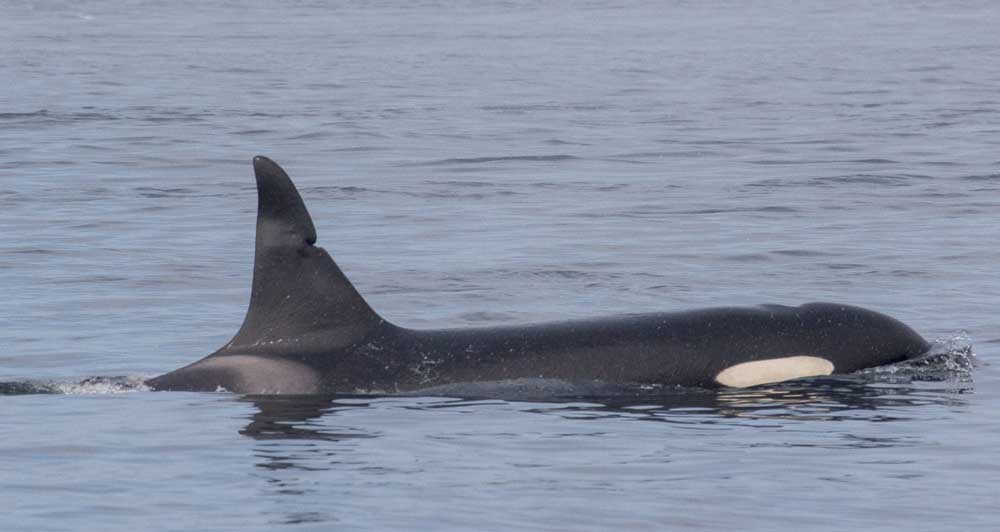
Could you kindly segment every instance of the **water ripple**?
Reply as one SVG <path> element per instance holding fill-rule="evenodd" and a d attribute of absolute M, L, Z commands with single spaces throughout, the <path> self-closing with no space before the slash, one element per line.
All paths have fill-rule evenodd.
<path fill-rule="evenodd" d="M 463 158 L 449 158 L 430 161 L 406 164 L 402 166 L 442 166 L 493 163 L 496 162 L 504 163 L 509 162 L 560 162 L 565 161 L 578 160 L 580 157 L 562 154 L 556 154 L 552 155 L 529 155 L 507 156 Z"/>

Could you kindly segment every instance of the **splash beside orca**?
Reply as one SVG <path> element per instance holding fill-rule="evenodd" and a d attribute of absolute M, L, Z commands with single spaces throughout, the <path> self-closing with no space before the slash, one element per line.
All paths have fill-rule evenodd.
<path fill-rule="evenodd" d="M 316 246 L 316 232 L 303 201 L 287 174 L 269 158 L 257 157 L 253 160 L 259 194 L 252 292 L 245 321 L 233 339 L 216 352 L 192 364 L 146 381 L 155 390 L 213 391 L 222 390 L 244 394 L 405 393 L 449 394 L 475 383 L 557 382 L 588 387 L 596 384 L 716 387 L 742 387 L 855 371 L 916 357 L 928 351 L 929 343 L 902 322 L 870 310 L 841 304 L 813 303 L 795 307 L 770 305 L 748 308 L 729 307 L 516 326 L 412 331 L 384 320 L 365 301 L 324 249 Z"/>

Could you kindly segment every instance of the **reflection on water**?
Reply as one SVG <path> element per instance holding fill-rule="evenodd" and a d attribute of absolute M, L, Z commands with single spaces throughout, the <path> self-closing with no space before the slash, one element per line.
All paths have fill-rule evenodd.
<path fill-rule="evenodd" d="M 324 415 L 334 412 L 337 407 L 334 396 L 251 396 L 238 399 L 253 403 L 257 410 L 252 416 L 250 422 L 239 433 L 263 442 L 255 448 L 255 456 L 261 460 L 256 464 L 262 468 L 276 470 L 290 469 L 309 470 L 328 468 L 330 462 L 336 462 L 333 452 L 327 447 L 311 443 L 316 441 L 337 442 L 355 439 L 372 438 L 376 435 L 352 428 L 330 427 L 320 421 Z M 366 407 L 365 403 L 356 403 L 351 407 Z"/>
<path fill-rule="evenodd" d="M 672 388 L 628 396 L 582 396 L 545 400 L 470 399 L 431 397 L 313 396 L 249 396 L 237 400 L 253 403 L 257 410 L 239 433 L 261 441 L 283 440 L 288 441 L 312 440 L 334 442 L 378 437 L 377 433 L 363 427 L 338 425 L 336 417 L 340 412 L 364 409 L 397 409 L 427 413 L 446 409 L 483 410 L 499 406 L 527 414 L 553 415 L 572 420 L 603 420 L 624 419 L 695 425 L 739 424 L 756 420 L 810 421 L 839 421 L 860 420 L 872 422 L 904 421 L 920 415 L 914 411 L 926 406 L 963 407 L 966 403 L 963 395 L 972 392 L 971 382 L 953 381 L 930 383 L 916 382 L 906 385 L 867 382 L 857 377 L 815 379 L 772 386 L 767 388 L 710 390 L 686 388 Z M 273 455 L 266 453 L 269 460 L 276 460 Z"/>
<path fill-rule="evenodd" d="M 906 385 L 872 382 L 859 378 L 815 380 L 747 390 L 670 389 L 636 396 L 571 397 L 549 400 L 470 399 L 438 397 L 262 396 L 235 399 L 255 406 L 239 433 L 252 438 L 250 467 L 272 523 L 341 523 L 380 515 L 386 511 L 376 500 L 405 501 L 392 515 L 405 520 L 416 502 L 430 496 L 439 509 L 455 497 L 489 499 L 516 487 L 535 500 L 560 500 L 575 481 L 604 486 L 613 492 L 637 485 L 673 490 L 681 483 L 701 492 L 700 497 L 713 498 L 711 485 L 731 483 L 734 469 L 751 476 L 765 464 L 779 463 L 801 452 L 823 453 L 800 481 L 855 482 L 859 472 L 874 469 L 892 475 L 922 475 L 901 453 L 933 444 L 941 435 L 912 431 L 910 420 L 923 425 L 948 414 L 942 410 L 966 410 L 971 384 L 964 381 L 916 382 Z"/>
<path fill-rule="evenodd" d="M 319 395 L 321 396 L 247 396 L 238 400 L 252 402 L 259 411 L 252 416 L 251 422 L 239 433 L 259 440 L 288 439 L 307 439 L 337 441 L 342 439 L 366 436 L 350 433 L 331 432 L 312 422 L 335 408 L 335 396 Z"/>
<path fill-rule="evenodd" d="M 961 395 L 972 390 L 970 383 L 951 383 L 954 387 L 933 387 L 871 384 L 846 377 L 818 379 L 769 387 L 739 390 L 735 389 L 696 392 L 685 390 L 653 397 L 605 399 L 594 405 L 568 405 L 551 408 L 543 407 L 534 411 L 555 414 L 572 414 L 575 419 L 626 416 L 630 418 L 671 423 L 702 424 L 738 423 L 742 420 L 768 419 L 798 421 L 837 421 L 862 419 L 875 422 L 911 419 L 908 410 L 925 405 L 963 405 Z"/>

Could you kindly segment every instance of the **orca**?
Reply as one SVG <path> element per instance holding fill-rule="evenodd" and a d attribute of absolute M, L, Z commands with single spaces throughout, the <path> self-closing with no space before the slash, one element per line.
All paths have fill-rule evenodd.
<path fill-rule="evenodd" d="M 153 390 L 194 391 L 225 391 L 250 395 L 285 394 L 476 394 L 468 385 L 491 383 L 495 386 L 522 386 L 532 382 L 566 391 L 554 382 L 589 390 L 596 385 L 629 386 L 749 387 L 803 378 L 841 374 L 918 357 L 929 350 L 930 344 L 910 327 L 882 313 L 844 304 L 812 303 L 796 306 L 727 307 L 511 326 L 418 330 L 395 326 L 372 309 L 325 250 L 316 245 L 317 236 L 311 217 L 289 176 L 272 160 L 259 155 L 253 159 L 258 195 L 254 267 L 249 307 L 242 326 L 228 344 L 195 363 L 145 381 Z"/>

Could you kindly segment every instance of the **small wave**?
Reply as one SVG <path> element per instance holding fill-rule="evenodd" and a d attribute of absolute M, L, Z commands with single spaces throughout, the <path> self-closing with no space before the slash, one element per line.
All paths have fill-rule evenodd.
<path fill-rule="evenodd" d="M 960 179 L 968 181 L 1000 181 L 1000 173 L 995 173 L 991 174 L 982 174 L 970 175 L 962 176 Z"/>
<path fill-rule="evenodd" d="M 865 268 L 868 266 L 858 263 L 826 263 L 824 267 L 831 270 L 855 270 Z"/>
<path fill-rule="evenodd" d="M 889 159 L 879 158 L 868 158 L 866 159 L 856 159 L 845 161 L 850 163 L 871 164 L 899 164 L 899 161 Z"/>
<path fill-rule="evenodd" d="M 814 249 L 785 249 L 781 250 L 770 251 L 772 254 L 791 257 L 812 257 L 835 256 L 835 254 L 816 250 Z"/>
<path fill-rule="evenodd" d="M 253 74 L 258 72 L 258 70 L 239 66 L 232 67 L 227 67 L 217 71 L 223 73 L 246 74 Z"/>
<path fill-rule="evenodd" d="M 28 381 L 13 381 L 11 382 L 0 382 L 0 396 L 7 395 L 21 395 L 44 394 L 60 393 L 46 383 L 40 383 Z"/>
<path fill-rule="evenodd" d="M 334 153 L 347 153 L 356 152 L 361 153 L 366 152 L 383 151 L 389 149 L 384 147 L 364 145 L 357 146 L 351 146 L 339 148 L 334 148 L 327 151 Z"/>
<path fill-rule="evenodd" d="M 945 71 L 954 70 L 955 67 L 948 65 L 930 65 L 926 66 L 922 66 L 909 68 L 906 70 L 909 72 L 926 72 Z"/>
<path fill-rule="evenodd" d="M 200 122 L 205 120 L 202 113 L 167 112 L 166 113 L 150 116 L 141 117 L 140 120 L 152 123 L 165 123 L 180 122 L 184 123 L 195 122 Z"/>
<path fill-rule="evenodd" d="M 0 113 L 0 120 L 15 122 L 21 121 L 25 123 L 35 124 L 46 123 L 70 123 L 96 121 L 108 121 L 117 120 L 120 118 L 112 114 L 87 110 L 75 112 L 52 112 L 46 109 L 41 109 L 36 111 L 20 112 L 8 112 Z"/>
<path fill-rule="evenodd" d="M 111 376 L 107 377 L 97 376 L 77 381 L 22 381 L 0 382 L 0 395 L 25 395 L 48 394 L 87 395 L 100 395 L 139 392 L 152 390 L 145 384 L 145 377 L 137 376 Z"/>
<path fill-rule="evenodd" d="M 498 323 L 496 324 L 509 323 L 518 318 L 517 314 L 511 313 L 483 311 L 460 314 L 456 319 L 469 323 Z"/>
<path fill-rule="evenodd" d="M 286 137 L 289 140 L 311 140 L 328 138 L 333 136 L 332 132 L 322 131 L 317 131 L 315 132 L 311 132 L 299 134 L 294 135 Z"/>
<path fill-rule="evenodd" d="M 746 187 L 776 188 L 795 187 L 831 187 L 843 185 L 875 185 L 900 187 L 913 185 L 916 180 L 924 180 L 931 179 L 929 175 L 917 174 L 879 174 L 861 173 L 819 177 L 801 180 L 766 179 L 746 184 Z"/>
<path fill-rule="evenodd" d="M 49 115 L 48 111 L 42 108 L 41 110 L 29 112 L 6 112 L 0 113 L 0 120 L 9 119 L 19 119 L 40 117 L 44 117 Z"/>
<path fill-rule="evenodd" d="M 608 106 L 603 104 L 568 104 L 546 103 L 538 104 L 511 104 L 491 105 L 481 106 L 480 110 L 505 114 L 524 114 L 537 112 L 556 111 L 599 111 L 608 109 Z"/>
<path fill-rule="evenodd" d="M 246 129 L 244 130 L 235 131 L 233 134 L 239 136 L 249 136 L 262 135 L 269 134 L 275 131 L 271 129 Z"/>
<path fill-rule="evenodd" d="M 697 215 L 722 214 L 743 212 L 750 213 L 797 213 L 801 211 L 797 208 L 786 206 L 762 206 L 764 207 L 744 208 L 740 207 L 736 208 L 711 208 L 675 211 L 675 214 L 686 215 Z"/>
<path fill-rule="evenodd" d="M 19 255 L 53 255 L 57 254 L 57 251 L 50 249 L 45 248 L 25 247 L 17 248 L 6 250 L 7 253 Z"/>
<path fill-rule="evenodd" d="M 137 194 L 143 197 L 150 198 L 183 197 L 191 196 L 196 194 L 196 191 L 192 189 L 179 187 L 168 188 L 141 186 L 134 189 Z"/>
<path fill-rule="evenodd" d="M 749 161 L 750 164 L 763 165 L 800 165 L 821 164 L 825 164 L 831 162 L 826 160 L 796 159 L 760 159 Z"/>
<path fill-rule="evenodd" d="M 850 185 L 860 184 L 869 185 L 898 186 L 907 186 L 912 184 L 912 176 L 902 175 L 857 174 L 846 175 L 816 178 L 809 180 L 809 184 L 821 186 L 828 186 L 845 184 Z"/>
<path fill-rule="evenodd" d="M 507 156 L 480 157 L 470 158 L 451 158 L 422 162 L 408 164 L 403 166 L 444 166 L 468 164 L 478 164 L 500 162 L 555 162 L 576 160 L 580 157 L 562 154 L 555 154 L 553 155 L 529 155 Z"/>
<path fill-rule="evenodd" d="M 681 158 L 694 158 L 712 156 L 720 153 L 712 150 L 675 150 L 673 151 L 654 151 L 630 152 L 612 155 L 610 157 L 618 159 L 658 159 Z"/>
<path fill-rule="evenodd" d="M 870 95 L 877 95 L 890 94 L 891 91 L 887 89 L 856 89 L 852 90 L 824 91 L 820 91 L 824 94 L 839 96 Z"/>
<path fill-rule="evenodd" d="M 369 193 L 377 193 L 382 191 L 376 189 L 364 187 L 347 185 L 319 185 L 321 186 L 303 187 L 302 190 L 310 195 L 321 195 L 338 194 L 355 195 Z"/>
<path fill-rule="evenodd" d="M 433 185 L 441 185 L 454 187 L 480 188 L 485 187 L 496 187 L 502 185 L 498 183 L 482 181 L 456 180 L 427 180 L 426 183 Z"/>

